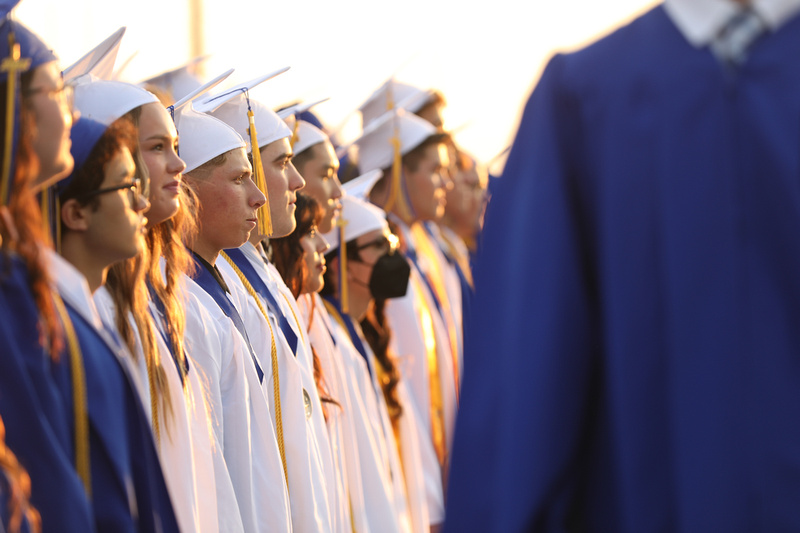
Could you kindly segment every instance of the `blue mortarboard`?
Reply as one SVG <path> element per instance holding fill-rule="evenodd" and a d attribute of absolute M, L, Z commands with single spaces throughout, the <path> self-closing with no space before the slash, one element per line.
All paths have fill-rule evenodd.
<path fill-rule="evenodd" d="M 84 117 L 80 117 L 73 125 L 70 133 L 71 141 L 71 151 L 74 161 L 74 168 L 72 173 L 66 178 L 60 181 L 57 185 L 58 193 L 62 193 L 69 185 L 73 180 L 75 175 L 85 163 L 94 148 L 102 136 L 108 128 L 108 126 L 98 121 Z"/>
<path fill-rule="evenodd" d="M 11 9 L 17 5 L 20 0 L 0 0 L 0 16 L 4 19 L 0 28 L 0 57 L 4 59 L 9 57 L 10 53 L 8 36 L 10 31 L 14 31 L 15 42 L 20 45 L 20 59 L 30 59 L 30 63 L 25 70 L 33 69 L 43 64 L 58 59 L 53 51 L 35 34 L 23 25 L 13 20 L 9 17 Z M 0 81 L 5 82 L 8 76 L 8 70 L 0 68 Z"/>
<path fill-rule="evenodd" d="M 308 110 L 299 111 L 296 115 L 296 119 L 309 123 L 313 125 L 320 130 L 325 131 L 325 127 L 316 115 L 312 111 Z"/>

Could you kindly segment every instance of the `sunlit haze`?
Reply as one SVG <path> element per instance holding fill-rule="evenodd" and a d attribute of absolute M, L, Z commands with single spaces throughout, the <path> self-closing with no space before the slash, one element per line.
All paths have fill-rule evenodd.
<path fill-rule="evenodd" d="M 599 37 L 657 3 L 650 0 L 562 0 L 555 2 L 497 0 L 472 6 L 452 0 L 412 0 L 395 4 L 366 0 L 261 2 L 253 0 L 196 0 L 202 4 L 202 41 L 195 45 L 210 56 L 203 68 L 207 78 L 235 67 L 229 86 L 283 66 L 292 66 L 288 72 L 252 91 L 254 96 L 274 107 L 294 101 L 331 97 L 314 110 L 331 129 L 349 120 L 342 133 L 344 140 L 358 133 L 353 110 L 390 76 L 423 88 L 439 88 L 449 102 L 445 114 L 447 127 L 456 129 L 456 142 L 486 163 L 502 152 L 512 140 L 522 107 L 548 58 L 555 52 L 573 49 Z M 190 39 L 190 0 L 140 0 L 134 3 L 103 0 L 22 0 L 15 15 L 56 50 L 65 68 L 122 25 L 128 27 L 117 60 L 118 67 L 135 54 L 121 74 L 122 80 L 136 82 L 185 63 L 194 56 Z"/>

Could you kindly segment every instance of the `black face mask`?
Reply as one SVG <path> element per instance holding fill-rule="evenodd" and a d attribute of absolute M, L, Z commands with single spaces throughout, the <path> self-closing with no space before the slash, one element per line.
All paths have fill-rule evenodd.
<path fill-rule="evenodd" d="M 398 298 L 404 296 L 407 290 L 410 273 L 410 267 L 405 257 L 399 252 L 390 252 L 380 257 L 373 267 L 369 282 L 369 288 L 372 296 L 376 299 L 383 299 Z"/>

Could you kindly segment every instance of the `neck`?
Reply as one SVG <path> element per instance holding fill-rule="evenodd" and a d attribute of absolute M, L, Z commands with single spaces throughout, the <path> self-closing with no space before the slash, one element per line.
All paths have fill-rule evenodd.
<path fill-rule="evenodd" d="M 105 282 L 107 272 L 110 265 L 99 256 L 96 252 L 87 250 L 80 240 L 66 237 L 62 239 L 62 250 L 61 255 L 69 262 L 86 278 L 90 291 L 93 293 L 102 286 Z"/>
<path fill-rule="evenodd" d="M 410 208 L 408 213 L 403 213 L 399 208 L 401 200 L 400 197 L 396 198 L 391 210 L 388 212 L 394 215 L 408 226 L 417 221 L 412 215 Z M 390 185 L 380 192 L 372 192 L 369 199 L 371 202 L 385 210 L 386 204 L 388 203 L 391 186 Z M 397 192 L 398 196 L 404 194 L 402 190 Z"/>
<path fill-rule="evenodd" d="M 219 254 L 222 250 L 203 239 L 201 235 L 198 236 L 188 244 L 188 248 L 208 262 L 209 264 L 213 266 Z"/>
<path fill-rule="evenodd" d="M 259 234 L 256 227 L 251 234 L 248 240 L 253 246 L 257 246 L 263 241 L 268 241 L 268 237 Z"/>
<path fill-rule="evenodd" d="M 348 314 L 351 318 L 357 322 L 363 320 L 366 315 L 371 300 L 371 296 L 365 298 L 363 294 L 358 294 L 362 291 L 352 290 L 352 282 L 351 284 L 351 290 L 349 291 Z"/>

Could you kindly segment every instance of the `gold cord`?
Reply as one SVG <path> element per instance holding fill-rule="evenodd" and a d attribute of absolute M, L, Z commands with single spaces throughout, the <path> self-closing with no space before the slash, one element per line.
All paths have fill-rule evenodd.
<path fill-rule="evenodd" d="M 63 301 L 58 293 L 54 292 L 53 297 L 55 307 L 64 328 L 70 360 L 73 395 L 74 419 L 75 468 L 83 483 L 87 496 L 91 500 L 92 493 L 91 478 L 91 469 L 89 449 L 89 431 L 87 399 L 86 379 L 81 350 L 74 327 L 65 307 Z"/>
<path fill-rule="evenodd" d="M 253 287 L 246 277 L 230 257 L 223 252 L 220 255 L 229 263 L 234 270 L 247 291 L 255 300 L 258 307 L 265 319 L 270 330 L 271 340 L 271 361 L 273 372 L 273 391 L 275 407 L 276 431 L 279 449 L 286 479 L 287 487 L 287 492 L 289 483 L 284 441 L 280 394 L 279 371 L 275 338 L 274 332 L 270 323 L 267 313 Z"/>

